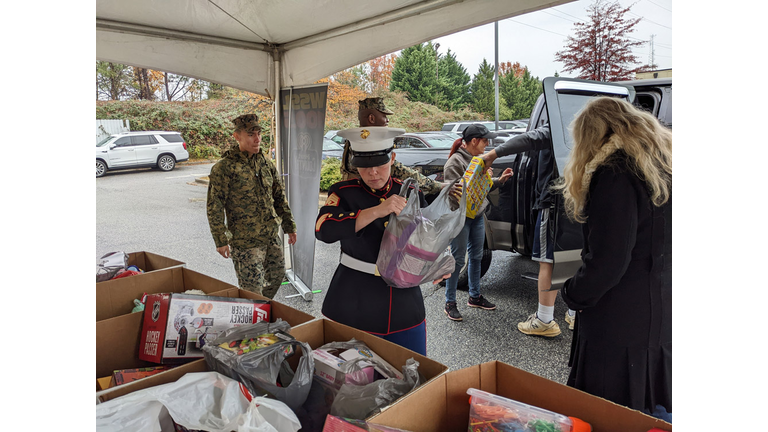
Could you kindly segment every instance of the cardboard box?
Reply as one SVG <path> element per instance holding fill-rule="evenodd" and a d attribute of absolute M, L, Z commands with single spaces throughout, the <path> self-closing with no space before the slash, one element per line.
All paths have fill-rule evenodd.
<path fill-rule="evenodd" d="M 181 293 L 185 291 L 195 289 L 210 294 L 214 292 L 238 288 L 233 285 L 183 267 L 174 267 L 145 274 L 96 283 L 96 322 L 122 315 L 131 314 L 134 307 L 133 299 L 140 299 L 144 293 L 150 294 L 163 293 Z"/>
<path fill-rule="evenodd" d="M 140 345 L 143 313 L 136 313 L 116 317 L 96 322 L 96 377 L 110 377 L 115 370 L 158 366 L 154 363 L 138 358 Z M 279 318 L 285 321 L 293 327 L 298 326 L 314 319 L 313 316 L 273 300 L 271 304 L 271 322 Z M 234 287 L 211 294 L 217 296 L 262 300 L 267 300 L 267 298 L 254 293 Z M 140 383 L 171 372 L 179 368 L 175 368 L 153 376 L 117 388 L 119 388 Z"/>
<path fill-rule="evenodd" d="M 400 370 L 409 358 L 413 358 L 419 362 L 419 370 L 428 382 L 434 381 L 448 370 L 447 366 L 385 340 L 350 327 L 322 318 L 318 318 L 292 327 L 291 335 L 300 341 L 308 343 L 313 350 L 327 343 L 337 341 L 347 341 L 353 338 L 363 342 L 386 361 Z M 175 381 L 187 373 L 209 371 L 205 359 L 200 359 L 174 368 L 170 370 L 138 381 L 97 393 L 97 400 L 102 402 L 116 398 L 134 391 Z M 301 355 L 297 355 L 288 360 L 294 370 Z"/>
<path fill-rule="evenodd" d="M 502 362 L 493 361 L 451 372 L 440 376 L 397 401 L 382 412 L 369 418 L 369 422 L 412 431 L 427 432 L 467 431 L 469 418 L 469 387 L 478 389 L 567 416 L 576 417 L 591 424 L 593 432 L 646 432 L 653 428 L 672 431 L 671 424 L 606 400 L 524 371 Z"/>
<path fill-rule="evenodd" d="M 269 322 L 271 305 L 267 299 L 254 299 L 172 293 L 150 294 L 146 300 L 146 307 L 144 312 L 139 357 L 140 359 L 160 364 L 178 364 L 191 359 L 204 357 L 202 349 L 206 340 L 212 340 L 228 329 L 261 321 Z"/>
<path fill-rule="evenodd" d="M 128 258 L 126 267 L 135 266 L 139 268 L 144 274 L 173 267 L 186 267 L 186 263 L 174 259 L 149 252 L 141 251 L 135 252 L 127 253 Z M 102 282 L 97 282 L 97 284 L 106 282 L 110 281 L 104 281 Z"/>

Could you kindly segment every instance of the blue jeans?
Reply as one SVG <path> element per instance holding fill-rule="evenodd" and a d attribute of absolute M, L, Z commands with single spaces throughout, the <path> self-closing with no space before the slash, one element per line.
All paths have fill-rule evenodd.
<path fill-rule="evenodd" d="M 472 297 L 480 297 L 480 289 L 481 265 L 485 237 L 484 226 L 484 217 L 478 214 L 475 219 L 466 218 L 464 226 L 460 233 L 451 243 L 451 251 L 456 263 L 455 269 L 446 283 L 445 298 L 446 302 L 456 302 L 456 293 L 460 272 L 465 262 L 465 257 L 467 250 L 469 261 L 467 271 L 468 272 L 469 294 Z"/>

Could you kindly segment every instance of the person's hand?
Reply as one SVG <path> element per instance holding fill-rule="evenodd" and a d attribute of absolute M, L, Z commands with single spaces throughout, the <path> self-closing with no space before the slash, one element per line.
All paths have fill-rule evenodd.
<path fill-rule="evenodd" d="M 456 182 L 451 188 L 449 192 L 450 195 L 454 197 L 458 200 L 461 196 L 463 192 L 463 186 L 461 182 Z"/>
<path fill-rule="evenodd" d="M 490 167 L 488 168 L 487 169 L 487 174 L 492 177 L 493 175 L 493 169 L 494 168 Z"/>
<path fill-rule="evenodd" d="M 387 216 L 392 213 L 398 216 L 405 206 L 407 201 L 404 197 L 397 195 L 392 195 L 383 202 L 377 206 L 380 216 L 378 217 L 383 217 Z"/>
<path fill-rule="evenodd" d="M 486 166 L 490 166 L 493 162 L 498 157 L 496 153 L 495 149 L 492 150 L 480 156 L 484 161 L 485 165 Z"/>
<path fill-rule="evenodd" d="M 295 233 L 288 233 L 288 241 L 289 245 L 292 245 L 296 243 L 297 238 L 297 234 Z"/>
<path fill-rule="evenodd" d="M 434 281 L 433 282 L 434 285 L 436 285 L 442 281 L 442 280 L 446 280 L 450 278 L 451 274 L 450 273 L 445 275 L 444 275 L 440 278 Z"/>
<path fill-rule="evenodd" d="M 216 249 L 219 254 L 225 258 L 229 258 L 230 256 L 230 247 L 229 245 L 225 245 Z"/>
<path fill-rule="evenodd" d="M 513 175 L 513 170 L 510 168 L 506 168 L 503 172 L 499 179 L 500 183 L 503 184 Z"/>

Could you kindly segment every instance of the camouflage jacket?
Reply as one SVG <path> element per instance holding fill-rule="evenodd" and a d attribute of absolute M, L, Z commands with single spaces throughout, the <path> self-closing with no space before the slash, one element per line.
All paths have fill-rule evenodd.
<path fill-rule="evenodd" d="M 207 215 L 212 236 L 217 248 L 229 244 L 236 247 L 249 248 L 266 244 L 277 236 L 281 225 L 285 233 L 296 233 L 296 226 L 284 190 L 283 184 L 273 163 L 265 158 L 263 151 L 249 157 L 246 153 L 240 151 L 239 146 L 235 145 L 224 153 L 222 159 L 213 166 L 210 173 L 207 200 Z M 231 242 L 227 236 L 227 231 L 231 232 Z"/>
<path fill-rule="evenodd" d="M 391 177 L 404 181 L 409 177 L 417 180 L 421 192 L 425 195 L 429 195 L 439 193 L 442 187 L 442 184 L 431 179 L 395 160 L 392 166 Z M 356 168 L 352 166 L 350 162 L 351 158 L 350 145 L 348 139 L 345 143 L 340 169 L 342 181 L 351 179 L 360 178 Z"/>

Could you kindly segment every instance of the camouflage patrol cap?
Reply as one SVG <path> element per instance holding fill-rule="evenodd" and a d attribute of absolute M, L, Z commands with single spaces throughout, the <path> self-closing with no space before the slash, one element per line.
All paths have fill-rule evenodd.
<path fill-rule="evenodd" d="M 359 101 L 359 110 L 368 109 L 372 109 L 377 110 L 384 114 L 389 115 L 395 114 L 391 110 L 387 109 L 381 97 L 373 97 L 371 98 L 367 98 Z"/>
<path fill-rule="evenodd" d="M 235 127 L 235 132 L 240 130 L 244 130 L 247 132 L 251 132 L 262 131 L 261 127 L 258 122 L 258 116 L 254 114 L 244 114 L 232 120 Z"/>

